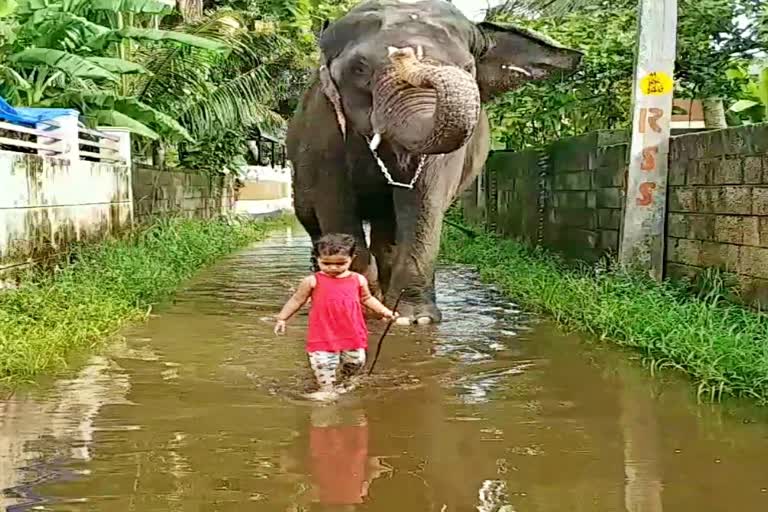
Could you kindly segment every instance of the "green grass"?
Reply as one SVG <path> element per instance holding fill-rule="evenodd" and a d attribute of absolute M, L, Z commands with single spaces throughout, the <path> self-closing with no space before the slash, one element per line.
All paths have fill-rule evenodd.
<path fill-rule="evenodd" d="M 443 260 L 471 265 L 478 269 L 483 280 L 496 284 L 505 293 L 530 309 L 551 315 L 559 324 L 588 333 L 599 340 L 606 340 L 642 351 L 653 371 L 669 367 L 679 369 L 691 376 L 697 384 L 700 398 L 716 400 L 728 395 L 753 397 L 762 403 L 768 402 L 768 315 L 726 301 L 718 291 L 695 294 L 688 288 L 670 283 L 658 284 L 647 278 L 618 271 L 572 268 L 547 251 L 530 249 L 516 242 L 482 234 L 472 240 L 452 227 L 446 227 L 442 250 Z"/>
<path fill-rule="evenodd" d="M 286 224 L 286 218 L 264 221 L 208 221 L 175 219 L 161 221 L 144 230 L 137 231 L 119 240 L 73 250 L 64 267 L 55 272 L 35 272 L 24 277 L 18 289 L 0 292 L 0 381 L 9 384 L 28 382 L 40 375 L 64 369 L 73 354 L 98 346 L 128 322 L 143 319 L 149 312 L 152 305 L 165 298 L 199 269 L 252 241 L 263 238 L 271 228 Z"/>

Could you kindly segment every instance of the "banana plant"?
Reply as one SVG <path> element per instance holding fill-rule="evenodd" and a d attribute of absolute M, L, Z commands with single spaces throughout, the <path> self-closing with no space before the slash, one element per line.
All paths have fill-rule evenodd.
<path fill-rule="evenodd" d="M 734 112 L 741 118 L 742 122 L 750 124 L 764 122 L 768 121 L 768 65 L 759 71 L 756 77 L 745 86 L 743 88 L 741 98 L 730 107 L 730 111 Z"/>
<path fill-rule="evenodd" d="M 8 56 L 0 62 L 0 75 L 12 79 L 5 83 L 2 91 L 5 96 L 19 104 L 31 106 L 77 106 L 91 124 L 110 124 L 124 127 L 146 137 L 191 140 L 189 133 L 177 121 L 148 105 L 131 98 L 129 77 L 151 74 L 143 64 L 133 60 L 126 42 L 135 41 L 154 47 L 167 45 L 193 47 L 214 52 L 223 52 L 229 49 L 221 42 L 190 34 L 148 27 L 154 17 L 165 15 L 173 11 L 173 5 L 164 0 L 16 0 L 15 15 L 17 23 L 14 41 L 3 49 Z M 104 104 L 105 97 L 122 99 Z M 78 91 L 77 102 L 73 97 L 72 91 Z"/>

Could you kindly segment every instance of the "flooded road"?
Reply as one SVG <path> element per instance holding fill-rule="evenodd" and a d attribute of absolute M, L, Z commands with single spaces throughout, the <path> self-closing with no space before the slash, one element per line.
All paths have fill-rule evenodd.
<path fill-rule="evenodd" d="M 509 512 L 513 511 L 668 512 L 762 511 L 768 507 L 768 419 L 763 411 L 745 406 L 697 406 L 689 384 L 669 374 L 653 381 L 631 354 L 586 344 L 521 311 L 462 268 L 443 268 L 439 275 L 440 300 L 447 321 L 433 329 L 395 330 L 388 337 L 373 380 L 330 406 L 297 400 L 311 380 L 303 352 L 304 315 L 289 325 L 288 337 L 275 338 L 265 317 L 275 314 L 299 279 L 307 273 L 309 242 L 301 231 L 290 229 L 227 259 L 201 275 L 144 325 L 128 330 L 125 341 L 90 361 L 80 372 L 43 390 L 18 393 L 0 405 L 0 502 L 8 511 L 254 511 Z M 372 326 L 374 344 L 383 325 Z"/>

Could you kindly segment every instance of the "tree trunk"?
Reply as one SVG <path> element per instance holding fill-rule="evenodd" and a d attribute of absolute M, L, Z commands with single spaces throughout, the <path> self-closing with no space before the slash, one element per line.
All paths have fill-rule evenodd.
<path fill-rule="evenodd" d="M 201 17 L 203 13 L 203 0 L 177 0 L 177 5 L 179 10 L 185 22 L 192 21 Z"/>
<path fill-rule="evenodd" d="M 705 125 L 706 128 L 711 129 L 723 129 L 728 128 L 723 100 L 719 98 L 705 98 L 702 103 Z"/>

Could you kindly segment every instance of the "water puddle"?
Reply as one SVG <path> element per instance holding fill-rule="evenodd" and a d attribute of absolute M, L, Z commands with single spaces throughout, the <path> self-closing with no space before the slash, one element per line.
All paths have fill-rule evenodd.
<path fill-rule="evenodd" d="M 70 377 L 44 390 L 17 393 L 0 406 L 0 505 L 11 511 L 290 511 L 339 510 L 444 512 L 579 511 L 759 511 L 768 507 L 768 419 L 762 410 L 741 405 L 697 406 L 690 385 L 669 374 L 655 381 L 626 353 L 585 344 L 520 309 L 462 268 L 443 268 L 439 274 L 440 298 L 447 322 L 429 329 L 394 330 L 387 339 L 375 374 L 333 406 L 296 399 L 311 382 L 303 354 L 304 315 L 289 326 L 288 337 L 274 338 L 267 317 L 275 313 L 308 267 L 309 241 L 300 230 L 288 230 L 225 260 L 189 284 L 148 322 L 127 332 L 126 339 Z M 372 339 L 384 326 L 375 324 Z"/>

